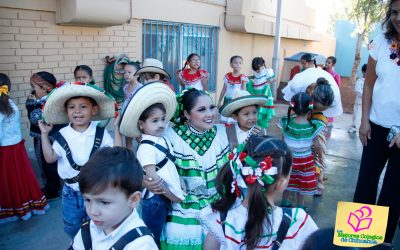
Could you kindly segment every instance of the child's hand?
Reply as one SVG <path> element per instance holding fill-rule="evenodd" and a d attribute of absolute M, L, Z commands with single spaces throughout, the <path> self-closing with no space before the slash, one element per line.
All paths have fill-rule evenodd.
<path fill-rule="evenodd" d="M 390 147 L 395 146 L 393 145 L 397 145 L 398 148 L 400 148 L 400 133 L 398 133 L 392 140 L 389 146 Z"/>
<path fill-rule="evenodd" d="M 38 123 L 40 130 L 43 135 L 48 135 L 50 132 L 52 130 L 53 126 L 52 124 L 46 124 L 41 121 L 43 120 L 39 120 Z"/>
<path fill-rule="evenodd" d="M 151 192 L 155 194 L 165 194 L 164 187 L 164 182 L 160 177 L 158 180 L 154 180 L 154 179 L 146 175 L 144 175 L 143 178 L 143 186 L 149 190 Z"/>
<path fill-rule="evenodd" d="M 113 125 L 114 125 L 114 129 L 117 129 L 119 125 L 120 121 L 120 113 L 118 113 L 117 117 L 115 117 Z"/>

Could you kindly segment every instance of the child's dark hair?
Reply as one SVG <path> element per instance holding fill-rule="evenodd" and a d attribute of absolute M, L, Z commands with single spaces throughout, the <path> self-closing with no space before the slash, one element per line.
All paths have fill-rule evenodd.
<path fill-rule="evenodd" d="M 123 66 L 130 65 L 132 66 L 135 67 L 136 70 L 139 70 L 140 68 L 140 62 L 136 61 L 130 61 L 128 62 Z"/>
<path fill-rule="evenodd" d="M 335 65 L 337 61 L 336 57 L 332 56 L 330 56 L 326 59 L 329 60 L 327 59 L 331 60 L 333 65 Z"/>
<path fill-rule="evenodd" d="M 190 60 L 195 56 L 199 57 L 200 58 L 201 58 L 199 54 L 195 53 L 191 53 L 187 58 L 184 65 L 181 70 L 178 71 L 180 71 L 184 70 L 189 64 Z"/>
<path fill-rule="evenodd" d="M 349 247 L 337 246 L 333 244 L 333 240 L 334 236 L 335 233 L 333 228 L 324 228 L 326 229 L 321 229 L 316 231 L 309 236 L 305 242 L 301 250 L 321 250 L 319 249 L 328 250 L 342 250 L 340 249 L 349 250 L 357 250 L 361 248 Z"/>
<path fill-rule="evenodd" d="M 141 77 L 146 80 L 153 79 L 157 76 L 155 75 L 159 75 L 159 81 L 164 81 L 165 77 L 165 75 L 159 73 L 153 72 L 145 72 L 143 73 L 142 73 L 140 77 Z"/>
<path fill-rule="evenodd" d="M 97 103 L 93 98 L 85 96 L 76 96 L 69 98 L 66 102 L 65 100 L 64 107 L 66 110 L 67 106 L 67 105 L 69 101 L 74 99 L 85 98 L 90 101 L 90 102 L 93 106 L 97 106 Z"/>
<path fill-rule="evenodd" d="M 252 64 L 252 69 L 255 71 L 259 70 L 262 66 L 266 67 L 265 63 L 265 59 L 264 61 L 263 57 L 255 57 L 254 59 L 253 57 Z"/>
<path fill-rule="evenodd" d="M 334 100 L 334 93 L 329 83 L 325 78 L 321 77 L 322 78 L 318 78 L 316 82 L 316 86 L 313 91 L 312 95 L 312 99 L 314 103 L 319 103 L 323 105 L 324 106 L 331 106 Z"/>
<path fill-rule="evenodd" d="M 236 115 L 237 117 L 239 113 L 243 108 L 251 106 L 254 106 L 258 109 L 259 106 L 257 105 L 248 105 L 250 106 L 246 106 L 238 109 L 232 112 L 232 114 Z"/>
<path fill-rule="evenodd" d="M 313 62 L 315 67 L 317 67 L 316 59 L 317 58 L 309 53 L 306 53 L 301 56 L 301 60 L 303 60 L 307 62 L 308 63 Z"/>
<path fill-rule="evenodd" d="M 35 73 L 41 78 L 46 81 L 50 83 L 51 85 L 55 86 L 57 83 L 57 81 L 54 75 L 46 71 L 43 71 Z"/>
<path fill-rule="evenodd" d="M 143 111 L 139 118 L 140 121 L 145 122 L 148 118 L 153 111 L 154 113 L 154 110 L 158 109 L 166 113 L 166 110 L 163 104 L 161 103 L 155 103 L 150 106 Z"/>
<path fill-rule="evenodd" d="M 230 58 L 230 63 L 233 63 L 234 60 L 238 58 L 242 60 L 243 62 L 243 58 L 241 56 L 237 55 L 233 56 Z"/>
<path fill-rule="evenodd" d="M 1 94 L 0 97 L 0 113 L 6 115 L 4 116 L 8 117 L 14 113 L 14 109 L 12 107 L 10 102 L 9 101 L 9 95 L 7 94 Z M 0 73 L 0 86 L 7 86 L 9 92 L 11 89 L 11 82 L 9 78 L 6 74 L 2 73 Z"/>
<path fill-rule="evenodd" d="M 361 70 L 364 74 L 365 73 L 367 69 L 367 64 L 363 64 Z"/>
<path fill-rule="evenodd" d="M 184 115 L 184 110 L 189 113 L 197 103 L 197 99 L 201 96 L 207 95 L 205 92 L 194 88 L 190 88 L 190 89 L 184 91 L 178 99 L 178 105 L 181 104 L 183 109 L 179 110 L 178 119 L 178 124 L 183 124 L 185 123 L 187 119 Z"/>
<path fill-rule="evenodd" d="M 265 218 L 267 221 L 267 225 L 272 233 L 272 223 L 267 216 L 272 207 L 265 196 L 265 189 L 270 186 L 263 186 L 256 181 L 254 184 L 248 184 L 248 218 L 245 227 L 245 244 L 247 245 L 247 249 L 254 249 L 261 239 L 263 234 L 264 222 Z M 263 161 L 266 156 L 271 156 L 273 166 L 277 167 L 278 174 L 272 177 L 276 180 L 280 177 L 288 177 L 292 163 L 292 154 L 285 142 L 274 137 L 264 136 L 251 136 L 247 142 L 244 151 L 246 153 L 256 161 L 259 162 Z M 233 179 L 233 175 L 230 168 L 230 164 L 228 161 L 222 168 L 217 175 L 215 182 L 216 184 L 216 189 L 221 198 L 211 205 L 212 208 L 226 214 L 233 205 L 237 198 L 235 192 L 231 193 L 231 187 Z"/>
<path fill-rule="evenodd" d="M 287 123 L 285 129 L 288 130 L 291 116 L 291 111 L 293 110 L 296 115 L 305 115 L 312 111 L 312 107 L 311 104 L 312 104 L 310 96 L 304 92 L 299 92 L 292 97 L 291 100 L 288 110 L 287 115 Z M 314 123 L 313 125 L 310 120 L 309 122 L 314 128 Z"/>
<path fill-rule="evenodd" d="M 139 162 L 131 150 L 121 147 L 103 147 L 91 156 L 89 160 L 81 169 L 79 177 L 79 186 L 80 190 L 83 194 L 87 193 L 94 194 L 100 194 L 109 187 L 118 188 L 125 193 L 128 197 L 136 191 L 141 191 L 143 178 L 143 171 Z"/>
<path fill-rule="evenodd" d="M 89 66 L 85 65 L 78 65 L 74 70 L 74 76 L 76 76 L 77 71 L 82 70 L 80 71 L 85 71 L 89 76 L 92 80 L 89 83 L 94 85 L 95 83 L 93 76 L 93 72 L 91 68 Z"/>

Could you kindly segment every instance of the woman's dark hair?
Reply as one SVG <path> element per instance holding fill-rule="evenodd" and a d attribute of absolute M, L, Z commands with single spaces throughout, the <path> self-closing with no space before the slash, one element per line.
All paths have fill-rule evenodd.
<path fill-rule="evenodd" d="M 385 30 L 385 38 L 388 39 L 395 39 L 398 34 L 397 30 L 395 28 L 390 19 L 391 17 L 392 8 L 392 4 L 398 0 L 391 0 L 389 1 L 388 1 L 386 14 L 384 20 L 382 24 L 382 29 Z"/>
<path fill-rule="evenodd" d="M 255 57 L 254 59 L 253 57 L 252 64 L 252 69 L 255 71 L 259 70 L 262 66 L 266 67 L 265 62 L 265 60 L 261 57 Z"/>
<path fill-rule="evenodd" d="M 79 179 L 79 186 L 80 190 L 83 194 L 87 193 L 94 194 L 100 194 L 109 187 L 118 188 L 125 193 L 128 197 L 136 191 L 141 191 L 143 176 L 143 171 L 142 167 L 132 151 L 122 147 L 103 147 L 91 156 L 89 160 L 81 169 Z"/>
<path fill-rule="evenodd" d="M 316 59 L 317 58 L 309 53 L 306 53 L 301 56 L 301 60 L 303 60 L 307 62 L 308 63 L 313 62 L 316 68 L 317 66 Z"/>
<path fill-rule="evenodd" d="M 201 58 L 200 55 L 199 55 L 196 53 L 191 53 L 187 58 L 184 65 L 181 70 L 178 71 L 180 71 L 184 70 L 189 64 L 190 60 L 195 56 L 199 57 L 200 58 Z"/>
<path fill-rule="evenodd" d="M 57 83 L 57 81 L 54 75 L 46 71 L 43 71 L 35 73 L 39 76 L 44 80 L 48 82 L 52 85 L 55 86 Z"/>
<path fill-rule="evenodd" d="M 243 62 L 243 58 L 241 56 L 237 55 L 233 56 L 230 58 L 230 63 L 233 63 L 234 60 L 238 58 L 242 60 Z"/>
<path fill-rule="evenodd" d="M 349 250 L 356 250 L 361 248 L 349 247 L 337 246 L 333 244 L 334 230 L 333 228 L 326 228 L 324 229 L 320 229 L 311 234 L 307 239 L 304 244 L 301 250 L 321 250 L 319 249 L 328 250 L 342 250 L 340 249 Z"/>
<path fill-rule="evenodd" d="M 178 120 L 179 120 L 178 124 L 184 124 L 187 119 L 184 115 L 184 111 L 186 110 L 186 112 L 190 113 L 190 112 L 196 104 L 197 103 L 197 99 L 201 96 L 207 95 L 205 92 L 194 88 L 192 88 L 185 91 L 184 92 L 181 97 L 178 105 L 182 103 L 183 108 L 180 112 L 178 116 Z"/>
<path fill-rule="evenodd" d="M 245 227 L 245 244 L 247 245 L 247 249 L 254 249 L 261 239 L 262 235 L 268 232 L 262 232 L 266 221 L 271 234 L 272 232 L 272 223 L 268 217 L 268 213 L 271 209 L 271 205 L 265 197 L 265 190 L 268 186 L 264 187 L 257 182 L 248 185 L 249 194 L 248 192 L 248 218 Z M 264 136 L 251 136 L 247 142 L 244 151 L 256 161 L 259 162 L 263 161 L 266 156 L 271 156 L 273 166 L 277 167 L 278 174 L 274 176 L 276 181 L 279 177 L 286 177 L 289 175 L 292 163 L 292 154 L 285 142 L 274 137 Z M 212 208 L 226 214 L 236 201 L 236 194 L 231 192 L 231 185 L 233 180 L 233 176 L 228 161 L 222 168 L 217 175 L 215 182 L 216 184 L 216 189 L 221 198 L 212 204 Z"/>
<path fill-rule="evenodd" d="M 139 118 L 140 121 L 145 122 L 148 118 L 153 111 L 154 113 L 154 110 L 158 109 L 164 112 L 165 114 L 166 110 L 163 104 L 159 103 L 155 103 L 147 108 L 143 111 Z"/>
<path fill-rule="evenodd" d="M 7 94 L 1 94 L 0 97 L 0 113 L 6 115 L 4 116 L 8 117 L 14 113 L 14 109 L 13 109 L 9 100 L 9 95 Z M 9 78 L 6 74 L 2 73 L 0 73 L 0 86 L 4 86 L 5 84 L 8 88 L 8 91 L 12 90 L 11 89 L 11 82 Z"/>
<path fill-rule="evenodd" d="M 366 72 L 367 68 L 367 64 L 363 64 L 365 65 L 362 65 L 361 71 L 364 72 Z"/>
<path fill-rule="evenodd" d="M 291 104 L 288 109 L 287 116 L 287 123 L 285 129 L 288 130 L 291 116 L 291 111 L 293 110 L 296 115 L 303 115 L 307 114 L 312 111 L 312 109 L 310 105 L 311 103 L 311 98 L 307 93 L 303 92 L 300 92 L 296 94 L 291 98 Z M 314 128 L 314 123 L 313 125 L 310 120 L 309 122 Z"/>
<path fill-rule="evenodd" d="M 337 61 L 336 57 L 332 56 L 329 56 L 327 59 L 331 60 L 333 65 L 335 65 Z"/>
<path fill-rule="evenodd" d="M 76 76 L 77 71 L 81 70 L 86 72 L 92 80 L 89 83 L 94 85 L 95 83 L 93 76 L 93 72 L 91 68 L 89 66 L 85 65 L 78 65 L 74 70 L 74 76 Z"/>
<path fill-rule="evenodd" d="M 331 86 L 329 83 L 325 78 L 322 77 L 317 79 L 316 86 L 313 91 L 312 95 L 312 99 L 314 103 L 319 103 L 325 106 L 329 106 L 332 105 L 335 96 Z"/>

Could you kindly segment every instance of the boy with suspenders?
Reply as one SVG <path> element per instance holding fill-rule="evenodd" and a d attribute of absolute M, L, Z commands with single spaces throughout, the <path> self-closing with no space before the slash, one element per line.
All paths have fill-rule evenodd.
<path fill-rule="evenodd" d="M 91 249 L 106 250 L 110 249 L 117 250 L 157 250 L 158 248 L 152 236 L 151 232 L 145 225 L 143 221 L 139 216 L 136 208 L 141 199 L 141 189 L 143 177 L 143 171 L 141 166 L 133 152 L 125 148 L 119 147 L 106 147 L 97 151 L 82 168 L 79 180 L 79 186 L 86 203 L 86 210 L 91 220 L 83 223 L 80 232 L 75 236 L 74 241 L 70 249 L 75 250 Z"/>
<path fill-rule="evenodd" d="M 92 120 L 102 120 L 113 118 L 115 114 L 115 102 L 113 98 L 107 95 L 99 88 L 89 84 L 78 82 L 65 83 L 52 91 L 43 107 L 43 121 L 39 121 L 39 127 L 41 131 L 42 146 L 45 159 L 48 163 L 57 162 L 58 173 L 60 177 L 64 182 L 62 194 L 64 231 L 72 238 L 76 235 L 83 221 L 87 220 L 87 215 L 85 211 L 83 199 L 79 189 L 78 182 L 81 166 L 85 164 L 94 152 L 100 148 L 106 146 L 113 146 L 113 140 L 108 132 L 103 128 L 97 126 Z M 51 146 L 48 134 L 52 129 L 54 124 L 65 124 L 70 123 L 54 135 L 55 141 Z"/>

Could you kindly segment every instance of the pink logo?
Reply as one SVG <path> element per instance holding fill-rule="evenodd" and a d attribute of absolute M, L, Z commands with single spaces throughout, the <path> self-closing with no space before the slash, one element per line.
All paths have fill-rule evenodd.
<path fill-rule="evenodd" d="M 372 222 L 372 218 L 368 218 L 371 216 L 372 212 L 371 208 L 367 206 L 364 206 L 359 209 L 354 211 L 355 212 L 350 212 L 347 223 L 353 228 L 354 232 L 357 232 L 362 230 L 369 229 Z"/>

